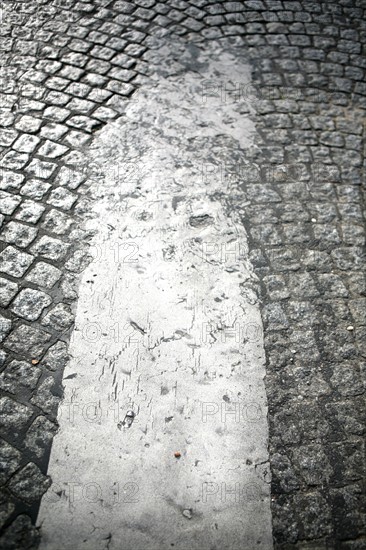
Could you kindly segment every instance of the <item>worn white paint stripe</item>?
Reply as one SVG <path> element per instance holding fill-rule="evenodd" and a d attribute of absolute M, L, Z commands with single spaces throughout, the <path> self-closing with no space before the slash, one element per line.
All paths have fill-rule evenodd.
<path fill-rule="evenodd" d="M 102 130 L 92 157 L 105 164 L 106 178 L 95 189 L 95 215 L 88 226 L 98 230 L 94 240 L 96 259 L 83 274 L 74 332 L 70 348 L 72 358 L 65 372 L 65 399 L 60 411 L 60 429 L 53 444 L 49 470 L 54 485 L 43 501 L 39 515 L 43 550 L 86 549 L 164 550 L 170 548 L 251 550 L 255 548 L 272 548 L 268 476 L 267 432 L 262 327 L 258 304 L 251 287 L 254 277 L 247 255 L 247 237 L 234 212 L 228 213 L 224 198 L 232 190 L 212 167 L 213 157 L 232 162 L 251 145 L 255 128 L 242 104 L 205 97 L 214 79 L 249 82 L 249 69 L 235 52 L 225 53 L 213 46 L 203 51 L 159 51 L 160 68 L 139 93 L 139 101 L 130 104 L 123 120 Z M 212 79 L 205 92 L 202 98 L 202 79 Z"/>

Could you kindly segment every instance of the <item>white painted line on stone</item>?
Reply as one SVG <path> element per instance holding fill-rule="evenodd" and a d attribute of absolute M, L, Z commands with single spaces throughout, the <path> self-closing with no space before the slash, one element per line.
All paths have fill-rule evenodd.
<path fill-rule="evenodd" d="M 38 519 L 42 535 L 41 550 L 80 549 L 166 550 L 171 548 L 248 550 L 272 548 L 268 463 L 263 331 L 258 303 L 251 287 L 255 277 L 248 259 L 247 236 L 235 212 L 229 212 L 225 199 L 234 188 L 211 164 L 232 163 L 251 146 L 255 129 L 242 103 L 206 96 L 216 80 L 250 83 L 249 68 L 235 52 L 225 53 L 213 45 L 203 50 L 159 51 L 160 67 L 138 94 L 139 101 L 130 103 L 122 120 L 105 128 L 99 135 L 91 157 L 105 165 L 106 179 L 94 188 L 95 214 L 87 226 L 98 231 L 94 239 L 95 259 L 83 273 L 75 327 L 70 347 L 71 360 L 64 374 L 65 398 L 60 410 L 60 429 L 54 440 L 49 467 L 54 486 L 43 499 Z M 202 96 L 202 83 L 209 78 L 210 84 Z"/>

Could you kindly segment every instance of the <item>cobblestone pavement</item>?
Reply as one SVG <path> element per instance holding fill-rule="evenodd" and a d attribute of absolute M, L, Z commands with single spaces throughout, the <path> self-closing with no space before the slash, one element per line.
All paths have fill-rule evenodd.
<path fill-rule="evenodd" d="M 38 533 L 34 526 L 41 496 L 48 489 L 47 464 L 53 435 L 57 431 L 56 410 L 62 394 L 62 373 L 67 360 L 67 343 L 72 326 L 78 279 L 90 258 L 82 225 L 88 211 L 88 182 L 96 177 L 98 168 L 87 162 L 86 152 L 96 130 L 123 114 L 126 102 L 138 96 L 138 88 L 158 54 L 158 41 L 174 35 L 189 43 L 217 40 L 241 46 L 252 65 L 254 86 L 243 89 L 233 74 L 232 82 L 203 82 L 203 97 L 214 94 L 218 102 L 234 98 L 253 108 L 260 137 L 249 164 L 239 161 L 236 166 L 210 163 L 226 177 L 240 178 L 247 199 L 244 204 L 232 198 L 232 207 L 238 208 L 250 239 L 251 258 L 261 282 L 267 363 L 266 383 L 269 405 L 273 529 L 276 548 L 366 549 L 364 508 L 363 383 L 365 348 L 365 285 L 362 271 L 364 232 L 362 183 L 365 110 L 365 1 L 357 0 L 330 2 L 259 0 L 221 2 L 170 0 L 166 2 L 105 0 L 82 2 L 66 0 L 1 3 L 1 82 L 0 283 L 1 397 L 1 513 L 4 548 L 30 548 L 37 545 Z"/>

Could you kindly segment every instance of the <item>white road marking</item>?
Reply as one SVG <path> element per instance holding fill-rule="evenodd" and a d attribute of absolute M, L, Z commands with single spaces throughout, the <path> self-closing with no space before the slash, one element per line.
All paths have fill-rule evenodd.
<path fill-rule="evenodd" d="M 259 305 L 251 288 L 255 277 L 248 259 L 247 237 L 236 213 L 227 210 L 226 195 L 240 192 L 236 184 L 222 174 L 252 143 L 255 130 L 244 103 L 220 97 L 219 83 L 231 81 L 250 84 L 249 68 L 235 51 L 226 54 L 213 45 L 202 51 L 160 51 L 161 66 L 126 109 L 126 117 L 101 131 L 91 156 L 105 165 L 106 179 L 94 188 L 95 214 L 87 225 L 98 230 L 94 240 L 95 259 L 83 273 L 75 327 L 70 347 L 72 358 L 64 374 L 65 398 L 60 410 L 60 430 L 54 439 L 49 468 L 54 484 L 42 501 L 38 521 L 42 528 L 42 550 L 83 549 L 166 550 L 172 548 L 250 550 L 272 548 L 268 469 L 266 401 L 263 379 L 265 373 L 262 326 Z"/>

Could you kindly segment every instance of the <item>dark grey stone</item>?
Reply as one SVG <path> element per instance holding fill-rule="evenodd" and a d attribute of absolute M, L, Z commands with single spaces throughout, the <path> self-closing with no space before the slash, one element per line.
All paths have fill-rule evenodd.
<path fill-rule="evenodd" d="M 48 477 L 43 475 L 39 469 L 35 464 L 31 462 L 13 476 L 9 484 L 10 491 L 17 497 L 26 501 L 34 501 L 39 499 L 47 490 L 51 483 L 51 481 Z"/>
<path fill-rule="evenodd" d="M 21 355 L 26 357 L 26 359 L 39 357 L 44 351 L 51 337 L 48 333 L 42 330 L 25 325 L 19 325 L 8 337 L 4 345 L 10 350 Z"/>
<path fill-rule="evenodd" d="M 30 321 L 34 321 L 38 319 L 44 309 L 52 303 L 51 297 L 47 294 L 41 291 L 28 288 L 20 291 L 10 307 L 12 311 L 21 318 Z"/>

